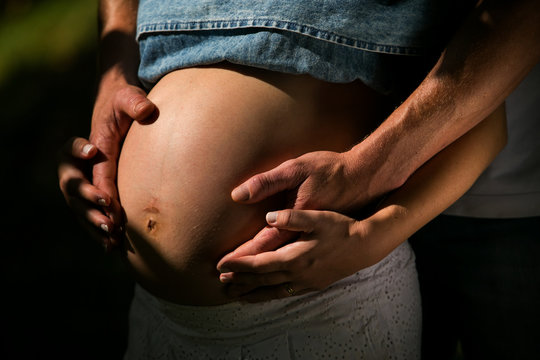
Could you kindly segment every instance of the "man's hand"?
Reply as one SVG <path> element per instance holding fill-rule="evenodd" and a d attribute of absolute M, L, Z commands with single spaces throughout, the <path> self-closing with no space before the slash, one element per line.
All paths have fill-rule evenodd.
<path fill-rule="evenodd" d="M 147 99 L 144 91 L 137 87 L 129 85 L 119 87 L 115 86 L 107 87 L 100 92 L 95 104 L 89 141 L 97 147 L 98 153 L 92 171 L 92 183 L 106 193 L 113 199 L 118 200 L 118 195 L 116 185 L 117 166 L 121 145 L 133 121 L 148 122 L 154 119 L 150 116 L 155 113 L 155 106 Z M 122 220 L 120 209 L 110 208 L 107 213 L 114 225 L 120 225 Z"/>
<path fill-rule="evenodd" d="M 90 137 L 90 143 L 81 138 L 70 139 L 64 148 L 60 159 L 59 170 L 60 187 L 68 203 L 82 219 L 94 229 L 101 229 L 101 238 L 107 250 L 112 245 L 117 245 L 121 237 L 119 233 L 123 225 L 122 211 L 119 202 L 116 181 L 117 166 L 121 143 L 125 137 L 133 120 L 141 122 L 150 122 L 157 111 L 154 104 L 148 100 L 143 90 L 137 87 L 123 84 L 119 86 L 102 87 L 95 104 Z"/>
<path fill-rule="evenodd" d="M 367 191 L 360 188 L 358 179 L 354 179 L 354 172 L 352 166 L 361 166 L 359 161 L 354 162 L 349 159 L 349 153 L 340 153 L 325 151 L 318 151 L 309 153 L 283 163 L 277 167 L 266 172 L 255 175 L 233 190 L 231 195 L 234 201 L 251 204 L 283 191 L 288 191 L 292 209 L 317 209 L 334 210 L 343 212 L 366 204 L 370 199 Z"/>
<path fill-rule="evenodd" d="M 305 154 L 295 159 L 289 160 L 266 172 L 255 175 L 233 190 L 231 195 L 234 201 L 251 204 L 258 202 L 270 196 L 286 190 L 290 201 L 290 208 L 301 210 L 317 210 L 322 209 L 343 212 L 362 207 L 384 192 L 390 190 L 384 187 L 389 184 L 378 184 L 374 188 L 372 180 L 375 176 L 369 172 L 369 163 L 351 159 L 358 154 L 352 152 L 340 153 L 325 151 L 318 151 Z M 256 255 L 265 252 L 273 251 L 290 242 L 299 236 L 298 232 L 291 231 L 284 228 L 266 227 L 260 231 L 257 235 L 223 257 L 218 264 L 218 268 L 237 258 Z M 357 175 L 364 173 L 363 177 Z M 275 254 L 283 254 L 282 251 Z"/>

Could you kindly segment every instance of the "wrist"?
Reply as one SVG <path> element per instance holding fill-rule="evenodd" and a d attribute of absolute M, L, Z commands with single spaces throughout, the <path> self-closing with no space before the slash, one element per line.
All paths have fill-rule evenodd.
<path fill-rule="evenodd" d="M 134 85 L 138 84 L 137 74 L 139 62 L 139 51 L 137 42 L 136 42 L 134 25 L 116 26 L 110 24 L 107 28 L 102 30 L 100 38 L 99 49 L 98 68 L 102 77 L 110 73 L 116 76 L 123 77 L 128 84 Z"/>
<path fill-rule="evenodd" d="M 108 81 L 122 81 L 126 84 L 139 86 L 138 75 L 139 55 L 135 39 L 128 39 L 130 38 L 121 39 L 103 38 L 100 44 L 100 50 L 98 63 L 99 73 L 102 79 Z M 111 35 L 113 37 L 126 35 Z"/>
<path fill-rule="evenodd" d="M 358 205 L 362 206 L 401 186 L 406 180 L 409 175 L 407 166 L 394 156 L 393 152 L 399 141 L 394 134 L 396 130 L 386 130 L 387 127 L 383 129 L 379 128 L 377 133 L 372 134 L 344 154 L 345 162 L 345 173 L 347 178 L 351 179 L 351 188 L 357 190 L 359 199 L 364 199 Z"/>
<path fill-rule="evenodd" d="M 407 211 L 402 207 L 395 205 L 391 205 L 378 210 L 370 216 L 360 221 L 356 221 L 353 227 L 353 233 L 360 237 L 370 251 L 372 258 L 381 260 L 400 244 L 410 236 L 407 224 Z"/>

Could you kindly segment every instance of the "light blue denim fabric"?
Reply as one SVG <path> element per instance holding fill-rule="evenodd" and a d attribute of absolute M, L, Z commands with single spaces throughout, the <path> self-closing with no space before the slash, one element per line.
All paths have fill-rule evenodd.
<path fill-rule="evenodd" d="M 141 0 L 139 5 L 137 35 L 141 50 L 140 79 L 146 86 L 150 86 L 169 71 L 180 68 L 224 61 L 295 74 L 309 74 L 320 79 L 333 82 L 348 82 L 359 79 L 381 92 L 393 91 L 395 77 L 392 73 L 392 66 L 381 67 L 381 63 L 390 63 L 385 57 L 378 54 L 425 55 L 440 49 L 466 12 L 470 0 L 256 0 Z"/>

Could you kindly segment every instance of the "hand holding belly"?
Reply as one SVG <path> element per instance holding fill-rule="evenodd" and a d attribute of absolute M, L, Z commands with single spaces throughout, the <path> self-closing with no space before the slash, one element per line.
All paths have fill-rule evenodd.
<path fill-rule="evenodd" d="M 367 124 L 359 120 L 355 110 L 362 96 L 355 91 L 364 89 L 357 84 L 341 85 L 326 84 L 308 77 L 279 74 L 228 66 L 224 67 L 183 69 L 166 75 L 148 95 L 159 110 L 159 117 L 150 125 L 133 124 L 125 140 L 119 164 L 118 183 L 121 203 L 125 209 L 129 242 L 126 248 L 126 257 L 140 284 L 156 295 L 179 303 L 201 305 L 210 305 L 232 301 L 226 295 L 215 265 L 223 256 L 254 236 L 265 224 L 265 213 L 285 207 L 284 196 L 274 196 L 255 205 L 237 204 L 229 197 L 234 186 L 257 173 L 274 167 L 286 160 L 316 150 L 338 153 L 346 150 L 362 137 L 366 130 Z M 338 104 L 329 100 L 340 89 Z M 328 100 L 322 103 L 321 96 Z"/>

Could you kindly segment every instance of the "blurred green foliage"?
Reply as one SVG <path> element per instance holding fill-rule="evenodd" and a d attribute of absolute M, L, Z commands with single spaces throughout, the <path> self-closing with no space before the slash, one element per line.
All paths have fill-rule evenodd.
<path fill-rule="evenodd" d="M 38 67 L 42 68 L 46 67 L 53 68 L 61 67 L 73 60 L 80 52 L 95 45 L 97 37 L 97 0 L 75 0 L 24 1 L 16 0 L 3 3 L 0 21 L 0 86 L 17 72 Z"/>

